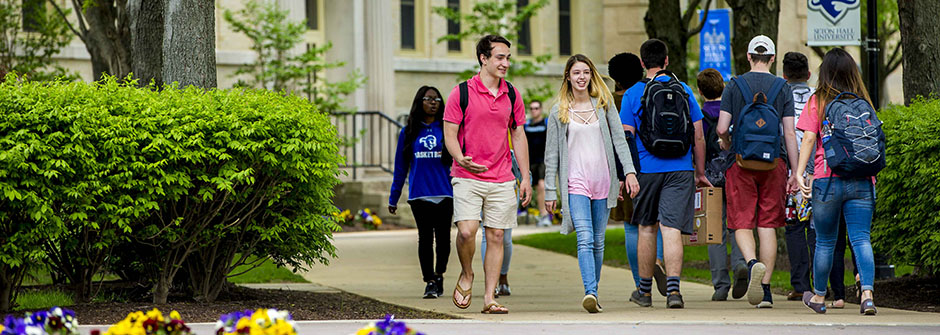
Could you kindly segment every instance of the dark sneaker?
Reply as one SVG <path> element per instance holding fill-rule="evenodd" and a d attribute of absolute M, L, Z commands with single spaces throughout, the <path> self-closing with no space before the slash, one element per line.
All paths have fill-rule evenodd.
<path fill-rule="evenodd" d="M 814 293 L 810 291 L 805 291 L 803 294 L 802 300 L 805 306 L 806 306 L 814 311 L 819 314 L 825 314 L 827 310 L 825 303 L 815 303 L 810 300 L 814 295 Z"/>
<path fill-rule="evenodd" d="M 739 299 L 744 296 L 747 290 L 748 278 L 748 272 L 746 266 L 738 266 L 734 271 L 734 281 L 731 295 L 733 299 Z"/>
<path fill-rule="evenodd" d="M 756 306 L 763 300 L 764 294 L 763 289 L 761 285 L 761 281 L 766 271 L 766 266 L 760 262 L 756 262 L 751 268 L 748 281 L 747 292 L 747 298 L 749 303 Z"/>
<path fill-rule="evenodd" d="M 877 309 L 876 309 L 872 299 L 866 299 L 860 303 L 860 313 L 864 315 L 876 315 L 877 313 Z"/>
<path fill-rule="evenodd" d="M 436 279 L 436 295 L 439 297 L 443 295 L 443 278 L 442 276 L 438 276 Z"/>
<path fill-rule="evenodd" d="M 498 295 L 503 296 L 510 296 L 511 292 L 510 288 L 508 284 L 498 284 L 497 289 Z"/>
<path fill-rule="evenodd" d="M 436 281 L 429 281 L 431 282 L 427 282 L 423 298 L 426 299 L 433 299 L 438 297 L 438 293 Z"/>
<path fill-rule="evenodd" d="M 667 276 L 663 267 L 659 262 L 655 263 L 653 275 L 656 285 L 657 289 L 662 296 L 667 296 Z"/>
<path fill-rule="evenodd" d="M 788 301 L 800 301 L 802 300 L 803 292 L 792 291 L 788 293 L 787 298 Z"/>
<path fill-rule="evenodd" d="M 642 294 L 638 290 L 634 290 L 631 295 L 630 300 L 635 303 L 642 307 L 652 307 L 651 294 L 649 293 Z"/>
<path fill-rule="evenodd" d="M 728 297 L 729 289 L 728 287 L 722 287 L 715 290 L 711 298 L 712 301 L 726 301 Z"/>
<path fill-rule="evenodd" d="M 666 302 L 667 308 L 674 309 L 679 309 L 684 308 L 684 303 L 681 295 L 678 291 L 674 291 L 669 293 L 666 297 Z"/>

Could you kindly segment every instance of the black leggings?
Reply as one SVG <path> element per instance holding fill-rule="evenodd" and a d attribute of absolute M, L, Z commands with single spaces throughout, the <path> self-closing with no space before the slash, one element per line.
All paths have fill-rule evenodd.
<path fill-rule="evenodd" d="M 834 252 L 832 268 L 830 272 L 830 285 L 832 289 L 833 300 L 844 300 L 846 295 L 844 279 L 845 267 L 845 252 L 847 248 L 851 253 L 852 257 L 853 273 L 857 274 L 854 251 L 852 250 L 851 245 L 847 245 L 846 226 L 844 216 L 841 220 L 836 244 Z"/>
<path fill-rule="evenodd" d="M 416 223 L 418 231 L 418 256 L 424 281 L 428 282 L 435 279 L 446 271 L 450 250 L 450 243 L 453 209 L 453 199 L 447 198 L 436 204 L 428 201 L 420 200 L 413 200 L 409 201 Z M 433 243 L 436 238 L 437 259 L 435 272 L 434 251 Z"/>

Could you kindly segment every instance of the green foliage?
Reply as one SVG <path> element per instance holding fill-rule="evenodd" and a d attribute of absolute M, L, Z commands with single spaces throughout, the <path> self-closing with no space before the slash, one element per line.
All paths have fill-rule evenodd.
<path fill-rule="evenodd" d="M 42 81 L 63 77 L 72 80 L 79 78 L 76 72 L 60 67 L 52 58 L 71 42 L 72 35 L 66 22 L 60 19 L 56 13 L 46 9 L 44 0 L 0 0 L 0 33 L 3 37 L 0 41 L 0 77 L 12 72 L 24 75 L 32 80 Z M 23 15 L 25 5 L 27 15 Z M 33 31 L 27 33 L 24 28 Z"/>
<path fill-rule="evenodd" d="M 879 117 L 884 122 L 883 127 L 887 140 L 887 166 L 878 174 L 876 215 L 872 229 L 872 241 L 877 251 L 888 253 L 896 263 L 918 266 L 928 274 L 940 272 L 940 164 L 940 140 L 937 136 L 940 131 L 940 100 L 918 99 L 908 107 L 896 105 L 890 106 L 881 111 Z"/>
<path fill-rule="evenodd" d="M 292 21 L 288 19 L 288 11 L 279 9 L 275 3 L 265 1 L 249 0 L 244 3 L 244 8 L 238 11 L 225 10 L 222 17 L 231 25 L 234 31 L 245 34 L 252 42 L 251 50 L 259 55 L 254 63 L 243 65 L 236 71 L 235 76 L 249 75 L 249 80 L 239 80 L 235 86 L 242 87 L 265 88 L 278 92 L 283 91 L 290 94 L 305 95 L 323 111 L 332 112 L 346 111 L 343 105 L 347 96 L 363 85 L 365 79 L 357 69 L 344 80 L 336 82 L 328 80 L 323 75 L 325 70 L 344 66 L 345 62 L 327 62 L 323 56 L 332 47 L 331 43 L 316 47 L 310 47 L 298 54 L 294 51 L 301 46 L 307 29 L 306 23 L 302 21 Z"/>
<path fill-rule="evenodd" d="M 308 283 L 301 275 L 296 274 L 284 267 L 278 266 L 269 260 L 260 259 L 264 261 L 259 263 L 257 267 L 253 267 L 249 265 L 242 265 L 235 268 L 230 275 L 229 281 L 233 283 Z M 251 257 L 247 263 L 251 263 L 260 260 L 256 257 Z"/>
<path fill-rule="evenodd" d="M 185 261 L 228 259 L 216 270 L 225 275 L 237 249 L 242 254 L 274 259 L 277 263 L 300 266 L 325 261 L 335 254 L 330 235 L 337 227 L 333 218 L 332 187 L 338 183 L 339 141 L 328 116 L 303 99 L 263 90 L 206 90 L 169 86 L 159 92 L 152 87 L 138 88 L 131 79 L 119 84 L 113 77 L 97 83 L 28 82 L 9 75 L 0 86 L 0 187 L 5 201 L 0 202 L 0 265 L 15 268 L 38 259 L 51 264 L 70 264 L 91 274 L 67 278 L 73 286 L 79 278 L 89 284 L 111 259 L 120 258 L 123 264 L 143 272 L 142 280 L 169 283 Z M 70 269 L 54 267 L 59 273 Z"/>
<path fill-rule="evenodd" d="M 28 291 L 20 294 L 16 300 L 16 310 L 26 310 L 49 309 L 56 306 L 63 307 L 74 305 L 74 301 L 69 293 L 53 289 L 51 290 Z"/>
<path fill-rule="evenodd" d="M 454 40 L 466 40 L 476 42 L 480 37 L 490 34 L 497 34 L 507 38 L 511 42 L 517 40 L 521 25 L 532 17 L 542 8 L 549 4 L 549 0 L 539 0 L 517 9 L 517 4 L 513 1 L 490 0 L 475 2 L 471 14 L 464 14 L 447 7 L 434 7 L 433 12 L 447 19 L 455 21 L 460 23 L 460 32 L 456 34 L 448 34 L 438 39 L 438 43 Z M 552 58 L 551 54 L 535 55 L 534 60 L 514 58 L 505 80 L 512 81 L 514 77 L 522 77 L 534 74 Z M 555 95 L 551 84 L 546 82 L 540 85 L 522 88 L 525 101 L 535 100 L 546 101 Z M 477 67 L 459 73 L 456 81 L 460 82 L 469 79 L 479 71 Z"/>

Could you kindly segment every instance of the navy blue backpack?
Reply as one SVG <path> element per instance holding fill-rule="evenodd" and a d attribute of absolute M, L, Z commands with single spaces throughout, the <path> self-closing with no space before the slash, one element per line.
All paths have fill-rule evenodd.
<path fill-rule="evenodd" d="M 875 109 L 864 99 L 860 98 L 855 93 L 843 92 L 834 98 L 825 108 L 825 117 L 831 128 L 831 135 L 822 137 L 826 166 L 839 176 L 853 178 L 874 176 L 885 167 L 885 135 L 881 127 L 882 123 L 877 117 Z M 840 99 L 844 96 L 851 96 L 855 99 Z"/>
<path fill-rule="evenodd" d="M 782 78 L 777 78 L 769 91 L 753 94 L 745 79 L 732 78 L 745 100 L 746 104 L 734 120 L 734 127 L 732 135 L 732 150 L 736 155 L 736 162 L 741 168 L 758 171 L 766 171 L 775 169 L 780 159 L 782 132 L 780 119 L 773 103 L 786 83 Z"/>

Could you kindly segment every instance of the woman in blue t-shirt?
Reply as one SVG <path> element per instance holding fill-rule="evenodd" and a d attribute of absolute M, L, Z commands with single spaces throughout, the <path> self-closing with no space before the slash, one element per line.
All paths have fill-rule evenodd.
<path fill-rule="evenodd" d="M 438 89 L 428 86 L 422 86 L 416 93 L 406 125 L 400 133 L 397 146 L 393 181 L 390 192 L 388 209 L 391 214 L 395 214 L 406 176 L 409 180 L 409 194 L 408 201 L 413 213 L 422 213 L 415 216 L 418 233 L 418 255 L 423 277 L 423 281 L 427 283 L 424 294 L 425 299 L 436 298 L 442 295 L 443 289 L 442 283 L 450 252 L 450 228 L 452 223 L 453 203 L 453 193 L 450 176 L 451 157 L 445 149 L 442 123 L 444 102 Z M 437 260 L 435 265 L 435 249 L 433 245 L 435 239 Z"/>

